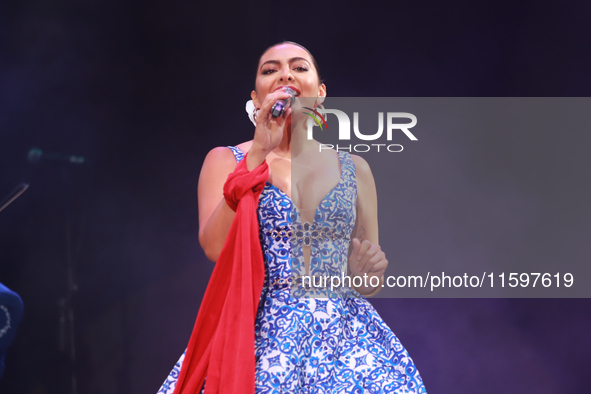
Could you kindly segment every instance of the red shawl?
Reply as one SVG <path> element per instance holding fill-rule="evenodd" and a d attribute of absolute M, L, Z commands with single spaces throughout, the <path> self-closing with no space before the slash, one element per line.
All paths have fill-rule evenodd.
<path fill-rule="evenodd" d="M 207 376 L 205 394 L 231 394 L 235 393 L 254 394 L 255 388 L 255 366 L 254 333 L 255 319 L 265 274 L 263 257 L 259 239 L 259 230 L 256 210 L 258 206 L 258 199 L 270 174 L 266 161 L 251 172 L 247 171 L 246 156 L 238 165 L 234 172 L 230 174 L 224 186 L 224 195 L 228 204 L 236 213 L 228 235 L 207 287 L 186 352 L 174 394 L 198 394 Z"/>

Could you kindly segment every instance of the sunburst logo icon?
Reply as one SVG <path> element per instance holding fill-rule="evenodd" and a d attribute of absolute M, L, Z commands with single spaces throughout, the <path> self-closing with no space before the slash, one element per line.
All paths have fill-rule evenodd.
<path fill-rule="evenodd" d="M 325 128 L 326 126 L 326 130 L 328 130 L 328 127 L 324 118 L 319 112 L 312 108 L 307 107 L 303 107 L 303 108 L 308 110 L 312 112 L 312 113 L 305 112 L 303 113 L 309 116 L 318 124 L 321 129 L 322 131 L 323 129 L 323 124 Z M 322 120 L 322 123 L 319 121 Z"/>

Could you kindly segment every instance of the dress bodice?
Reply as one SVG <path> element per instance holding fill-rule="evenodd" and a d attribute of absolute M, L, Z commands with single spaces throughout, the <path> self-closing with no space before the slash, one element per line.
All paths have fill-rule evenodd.
<path fill-rule="evenodd" d="M 347 152 L 337 152 L 340 164 L 340 179 L 336 186 L 327 193 L 316 209 L 313 223 L 302 222 L 299 209 L 283 191 L 267 182 L 259 198 L 257 213 L 259 221 L 259 234 L 266 265 L 265 287 L 272 291 L 285 289 L 291 286 L 293 297 L 329 295 L 335 297 L 349 295 L 350 288 L 345 293 L 328 294 L 324 288 L 301 288 L 302 276 L 308 275 L 317 277 L 347 275 L 347 262 L 349 245 L 356 218 L 357 187 L 354 162 Z M 309 272 L 306 272 L 303 249 L 305 245 L 311 247 L 310 256 Z M 230 147 L 238 162 L 244 158 L 244 154 L 238 147 Z"/>

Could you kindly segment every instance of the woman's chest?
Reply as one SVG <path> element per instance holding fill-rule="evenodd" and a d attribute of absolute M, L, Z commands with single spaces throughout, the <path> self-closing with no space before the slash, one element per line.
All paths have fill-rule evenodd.
<path fill-rule="evenodd" d="M 270 170 L 269 183 L 284 193 L 290 201 L 299 211 L 304 221 L 313 221 L 315 212 L 326 196 L 340 184 L 342 171 L 340 160 L 335 151 L 329 154 L 319 155 L 311 155 L 303 157 L 296 157 L 291 160 L 273 161 L 269 164 Z"/>

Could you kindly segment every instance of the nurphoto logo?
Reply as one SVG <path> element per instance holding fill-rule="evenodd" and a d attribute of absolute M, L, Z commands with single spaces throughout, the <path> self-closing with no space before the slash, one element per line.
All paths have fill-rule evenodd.
<path fill-rule="evenodd" d="M 313 114 L 312 114 L 305 112 L 303 113 L 311 117 L 318 125 L 321 129 L 322 131 L 323 127 L 323 123 L 326 128 L 328 131 L 328 127 L 324 118 L 320 113 L 313 108 L 307 107 L 302 107 L 305 109 L 309 110 L 313 112 Z M 320 122 L 319 117 L 322 121 L 322 123 Z"/>
<path fill-rule="evenodd" d="M 417 120 L 416 116 L 410 113 L 402 112 L 387 112 L 384 117 L 384 112 L 378 112 L 378 130 L 371 134 L 364 134 L 359 129 L 359 112 L 353 112 L 353 132 L 356 139 L 363 141 L 376 141 L 376 143 L 342 144 L 321 144 L 319 149 L 333 149 L 352 152 L 369 152 L 370 150 L 380 152 L 381 149 L 390 152 L 401 152 L 403 148 L 402 144 L 381 143 L 377 143 L 382 137 L 384 133 L 384 118 L 386 118 L 386 141 L 390 143 L 395 132 L 401 132 L 412 141 L 418 140 L 415 136 L 409 129 L 413 128 L 417 124 Z M 338 125 L 338 137 L 339 141 L 351 141 L 351 122 L 349 117 L 344 111 L 333 109 L 321 109 L 325 115 L 332 114 L 337 117 Z M 329 130 L 325 119 L 318 111 L 304 106 L 314 114 L 304 113 L 311 117 L 307 122 L 307 137 L 309 140 L 313 139 L 313 128 L 318 125 L 323 131 L 323 125 Z M 407 123 L 395 122 L 395 119 L 407 119 L 411 121 Z"/>

